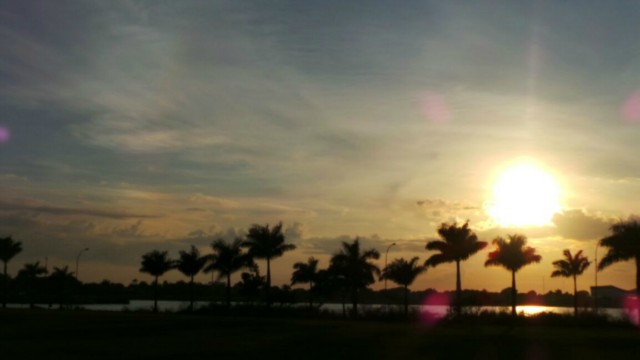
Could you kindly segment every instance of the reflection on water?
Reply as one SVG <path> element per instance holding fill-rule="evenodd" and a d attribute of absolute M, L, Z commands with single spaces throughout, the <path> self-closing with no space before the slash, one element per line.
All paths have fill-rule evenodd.
<path fill-rule="evenodd" d="M 153 306 L 153 300 L 132 300 L 127 304 L 88 304 L 80 306 L 86 310 L 107 311 L 129 311 L 152 310 Z M 573 308 L 569 307 L 558 307 L 539 305 L 525 305 L 521 306 L 517 306 L 517 312 L 529 316 L 545 312 L 549 313 L 564 314 L 573 314 Z M 428 313 L 436 317 L 443 317 L 447 314 L 449 307 L 445 305 L 409 305 L 412 310 L 419 310 L 423 313 Z M 158 301 L 158 307 L 160 311 L 171 312 L 186 310 L 189 306 L 189 302 L 183 301 Z M 470 313 L 479 313 L 483 311 L 510 313 L 511 308 L 508 306 L 476 306 L 474 307 L 466 307 L 464 310 Z M 606 315 L 612 319 L 621 319 L 629 315 L 629 311 L 624 309 L 612 308 L 600 308 L 599 312 Z M 401 306 L 395 305 L 370 304 L 366 305 L 359 304 L 363 312 L 387 309 L 401 311 Z M 322 304 L 321 309 L 337 313 L 342 313 L 343 305 L 336 303 Z M 209 306 L 211 302 L 195 302 L 195 308 Z M 7 304 L 11 308 L 28 308 L 27 304 Z M 39 304 L 35 306 L 48 309 L 49 305 Z M 291 306 L 306 306 L 306 304 L 295 304 Z M 58 309 L 55 304 L 52 309 Z M 345 307 L 350 310 L 350 304 Z"/>

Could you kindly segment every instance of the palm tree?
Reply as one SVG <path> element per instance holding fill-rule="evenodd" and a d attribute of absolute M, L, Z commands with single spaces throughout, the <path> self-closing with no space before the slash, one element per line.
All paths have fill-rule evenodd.
<path fill-rule="evenodd" d="M 517 292 L 515 275 L 518 270 L 527 265 L 533 263 L 539 263 L 541 260 L 541 256 L 535 253 L 535 248 L 526 246 L 527 240 L 525 236 L 520 234 L 508 235 L 508 243 L 503 237 L 498 237 L 493 240 L 493 244 L 497 247 L 494 251 L 490 252 L 484 266 L 501 266 L 512 272 L 512 285 L 511 289 L 512 297 L 512 316 L 516 315 Z"/>
<path fill-rule="evenodd" d="M 582 274 L 589 266 L 591 262 L 586 257 L 582 255 L 582 250 L 578 251 L 573 257 L 570 250 L 566 249 L 563 251 L 564 259 L 557 260 L 552 263 L 556 270 L 552 271 L 551 277 L 573 277 L 574 289 L 574 315 L 578 316 L 578 307 L 577 284 L 577 276 Z"/>
<path fill-rule="evenodd" d="M 336 293 L 339 295 L 342 306 L 343 317 L 347 316 L 346 304 L 349 291 L 346 274 L 343 270 L 339 268 L 339 264 L 331 263 L 327 269 L 320 270 L 317 274 L 316 287 L 317 292 L 326 295 L 330 295 Z"/>
<path fill-rule="evenodd" d="M 442 240 L 435 240 L 427 242 L 426 249 L 432 251 L 437 251 L 440 253 L 432 255 L 425 263 L 425 266 L 435 267 L 443 263 L 456 262 L 456 291 L 455 308 L 458 316 L 461 312 L 462 299 L 461 301 L 462 289 L 460 271 L 460 262 L 466 260 L 471 256 L 486 247 L 487 243 L 483 241 L 479 241 L 476 234 L 469 228 L 469 221 L 460 226 L 455 222 L 449 224 L 443 222 L 437 231 Z"/>
<path fill-rule="evenodd" d="M 181 273 L 190 278 L 189 288 L 190 286 L 190 302 L 189 311 L 193 311 L 194 305 L 194 278 L 204 267 L 208 259 L 205 257 L 200 256 L 200 253 L 196 247 L 192 245 L 190 251 L 179 251 L 179 258 L 176 263 L 176 267 Z"/>
<path fill-rule="evenodd" d="M 236 272 L 245 267 L 249 267 L 253 265 L 252 259 L 248 255 L 243 253 L 241 247 L 244 242 L 240 239 L 236 239 L 233 243 L 228 243 L 221 239 L 218 239 L 211 244 L 214 253 L 208 257 L 210 263 L 204 270 L 206 273 L 216 271 L 219 273 L 218 278 L 226 277 L 226 297 L 227 307 L 231 307 L 231 275 Z"/>
<path fill-rule="evenodd" d="M 293 267 L 295 270 L 292 274 L 291 280 L 291 284 L 293 285 L 301 283 L 309 283 L 309 307 L 312 308 L 313 306 L 313 293 L 315 290 L 315 286 L 317 282 L 318 275 L 318 271 L 317 266 L 319 261 L 313 257 L 310 257 L 306 263 L 302 262 L 298 262 L 293 265 Z"/>
<path fill-rule="evenodd" d="M 154 250 L 148 253 L 147 253 L 142 256 L 141 267 L 139 271 L 143 273 L 147 273 L 154 276 L 154 304 L 153 311 L 158 312 L 157 300 L 158 302 L 158 278 L 168 271 L 174 268 L 174 262 L 168 256 L 168 251 L 162 251 Z"/>
<path fill-rule="evenodd" d="M 263 226 L 255 224 L 248 230 L 247 239 L 242 245 L 249 248 L 249 254 L 252 258 L 265 259 L 267 264 L 266 282 L 267 281 L 266 287 L 267 305 L 271 304 L 270 292 L 271 284 L 271 278 L 270 263 L 272 259 L 282 256 L 286 251 L 295 250 L 295 245 L 285 243 L 285 237 L 282 231 L 283 222 L 280 222 L 271 229 L 268 224 Z"/>
<path fill-rule="evenodd" d="M 74 285 L 79 284 L 73 272 L 70 272 L 68 266 L 64 266 L 63 268 L 54 267 L 52 272 L 49 277 L 49 281 L 52 282 L 54 287 L 57 288 L 59 308 L 62 309 L 64 303 L 68 301 L 68 296 L 67 289 Z"/>
<path fill-rule="evenodd" d="M 380 271 L 377 266 L 369 262 L 369 260 L 378 259 L 380 255 L 376 249 L 371 249 L 361 252 L 359 240 L 357 237 L 353 243 L 342 242 L 342 249 L 331 257 L 331 268 L 344 279 L 346 285 L 351 294 L 354 318 L 357 315 L 358 291 L 375 282 L 374 274 L 379 275 Z"/>
<path fill-rule="evenodd" d="M 405 316 L 408 316 L 408 295 L 409 291 L 408 287 L 413 283 L 417 276 L 428 270 L 425 265 L 416 265 L 420 257 L 414 257 L 409 261 L 405 260 L 404 258 L 396 259 L 383 269 L 381 279 L 388 279 L 404 287 L 404 308 Z"/>
<path fill-rule="evenodd" d="M 600 245 L 609 248 L 607 252 L 598 265 L 598 271 L 618 262 L 634 259 L 636 264 L 636 303 L 640 315 L 640 223 L 636 220 L 629 220 L 627 221 L 621 221 L 611 226 L 610 230 L 612 234 L 600 240 Z"/>
<path fill-rule="evenodd" d="M 34 298 L 37 291 L 36 289 L 39 287 L 40 276 L 49 273 L 45 266 L 41 266 L 39 260 L 34 263 L 25 263 L 22 269 L 18 273 L 15 280 L 23 281 L 25 284 L 28 290 L 30 305 L 33 309 L 35 303 Z"/>
<path fill-rule="evenodd" d="M 3 275 L 3 302 L 2 307 L 6 309 L 7 297 L 7 288 L 8 280 L 7 267 L 7 263 L 16 255 L 22 251 L 22 243 L 18 241 L 14 241 L 11 236 L 4 238 L 0 238 L 0 261 L 2 261 L 4 266 Z"/>

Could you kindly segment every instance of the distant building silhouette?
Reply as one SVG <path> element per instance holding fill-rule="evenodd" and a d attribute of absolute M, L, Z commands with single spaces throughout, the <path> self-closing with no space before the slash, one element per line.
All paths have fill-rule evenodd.
<path fill-rule="evenodd" d="M 615 306 L 617 307 L 622 305 L 626 297 L 634 293 L 634 290 L 626 290 L 610 285 L 603 286 L 591 286 L 591 296 L 597 299 L 598 303 L 607 306 Z"/>

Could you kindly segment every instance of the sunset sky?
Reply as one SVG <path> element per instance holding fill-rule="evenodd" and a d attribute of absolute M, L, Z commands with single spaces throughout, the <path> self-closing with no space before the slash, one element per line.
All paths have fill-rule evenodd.
<path fill-rule="evenodd" d="M 275 284 L 289 283 L 292 263 L 316 256 L 324 268 L 341 242 L 360 236 L 366 247 L 376 247 L 381 253 L 395 241 L 388 258 L 419 256 L 424 261 L 430 254 L 423 248 L 441 222 L 467 219 L 483 241 L 515 232 L 524 233 L 543 258 L 541 263 L 524 268 L 518 275 L 518 290 L 571 289 L 571 281 L 548 277 L 563 249 L 582 250 L 593 260 L 596 240 L 606 235 L 612 221 L 636 215 L 640 201 L 640 4 L 633 1 L 519 1 L 354 1 L 3 1 L 0 5 L 0 234 L 22 242 L 25 250 L 10 263 L 9 272 L 14 275 L 24 262 L 48 259 L 49 266 L 74 265 L 79 250 L 92 249 L 81 256 L 81 281 L 152 279 L 138 271 L 141 254 L 154 249 L 169 250 L 173 256 L 193 243 L 207 254 L 212 239 L 241 237 L 251 224 L 285 223 L 287 239 L 299 247 L 273 263 Z M 497 185 L 504 171 L 528 163 L 557 186 L 559 211 L 543 225 L 507 226 L 490 215 Z M 462 264 L 463 287 L 499 291 L 510 286 L 510 273 L 500 268 L 483 268 L 488 249 Z M 412 288 L 454 289 L 455 264 L 429 269 Z M 599 274 L 599 283 L 632 289 L 635 277 L 632 263 L 614 265 Z M 526 202 L 549 195 L 532 181 L 519 188 Z M 578 282 L 582 290 L 593 284 L 593 267 Z M 174 280 L 183 278 L 176 272 L 165 278 Z"/>

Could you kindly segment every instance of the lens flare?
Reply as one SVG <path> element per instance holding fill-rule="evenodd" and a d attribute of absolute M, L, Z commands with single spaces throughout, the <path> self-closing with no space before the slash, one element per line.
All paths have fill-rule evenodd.
<path fill-rule="evenodd" d="M 630 322 L 636 326 L 640 327 L 640 298 L 630 295 L 625 298 L 624 303 L 625 312 Z"/>
<path fill-rule="evenodd" d="M 640 91 L 636 91 L 630 95 L 622 106 L 621 110 L 621 114 L 624 119 L 628 122 L 640 122 Z"/>
<path fill-rule="evenodd" d="M 444 96 L 432 92 L 428 92 L 423 95 L 421 104 L 423 113 L 427 119 L 434 123 L 444 123 L 448 122 L 451 118 L 451 113 L 450 108 Z"/>
<path fill-rule="evenodd" d="M 446 315 L 450 304 L 450 300 L 448 295 L 444 293 L 434 293 L 427 296 L 423 302 L 420 313 L 421 324 L 430 327 L 437 325 Z"/>
<path fill-rule="evenodd" d="M 10 133 L 8 129 L 2 126 L 0 126 L 0 143 L 7 142 L 10 138 Z"/>

